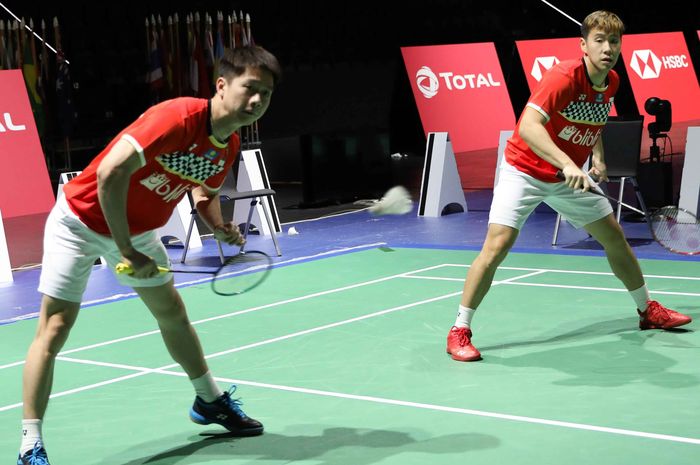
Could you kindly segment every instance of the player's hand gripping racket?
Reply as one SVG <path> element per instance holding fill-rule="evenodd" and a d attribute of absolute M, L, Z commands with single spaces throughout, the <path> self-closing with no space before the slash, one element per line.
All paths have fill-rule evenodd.
<path fill-rule="evenodd" d="M 675 253 L 686 255 L 693 255 L 700 254 L 700 222 L 696 216 L 684 209 L 673 206 L 665 206 L 655 210 L 651 213 L 646 213 L 604 193 L 596 184 L 589 192 L 609 199 L 644 216 L 655 241 L 668 250 Z M 566 178 L 560 169 L 555 176 L 562 180 Z"/>
<path fill-rule="evenodd" d="M 212 290 L 217 294 L 225 296 L 238 295 L 249 291 L 260 285 L 268 276 L 272 267 L 272 259 L 262 251 L 246 250 L 225 260 L 219 268 L 214 270 L 195 270 L 158 268 L 161 273 L 184 273 L 207 274 L 213 275 L 211 282 Z M 121 263 L 116 266 L 116 272 L 120 274 L 128 274 L 134 272 L 129 265 Z"/>

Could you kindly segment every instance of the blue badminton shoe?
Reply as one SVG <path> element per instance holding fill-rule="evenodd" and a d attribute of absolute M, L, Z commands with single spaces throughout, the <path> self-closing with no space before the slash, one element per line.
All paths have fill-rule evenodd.
<path fill-rule="evenodd" d="M 231 397 L 238 386 L 232 384 L 231 389 L 213 402 L 209 403 L 197 396 L 189 413 L 191 420 L 197 424 L 206 425 L 214 423 L 219 424 L 231 432 L 239 436 L 255 436 L 263 433 L 263 425 L 258 421 L 247 416 L 241 408 L 242 402 L 238 399 L 234 399 Z"/>
<path fill-rule="evenodd" d="M 28 451 L 23 455 L 20 454 L 17 461 L 17 465 L 50 465 L 45 449 L 38 442 L 34 445 L 33 449 Z"/>

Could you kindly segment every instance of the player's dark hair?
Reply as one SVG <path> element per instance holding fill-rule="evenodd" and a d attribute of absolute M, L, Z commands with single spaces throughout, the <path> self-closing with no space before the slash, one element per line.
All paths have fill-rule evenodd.
<path fill-rule="evenodd" d="M 581 34 L 584 39 L 587 39 L 591 30 L 596 29 L 600 29 L 608 33 L 614 33 L 621 37 L 623 35 L 625 28 L 624 24 L 620 18 L 615 14 L 611 12 L 603 10 L 599 10 L 590 14 L 586 17 L 581 25 Z"/>
<path fill-rule="evenodd" d="M 247 46 L 233 49 L 226 49 L 218 64 L 218 72 L 220 77 L 226 78 L 230 76 L 234 77 L 243 74 L 247 68 L 260 68 L 266 70 L 272 74 L 275 86 L 280 81 L 282 74 L 280 64 L 275 56 L 261 46 Z"/>

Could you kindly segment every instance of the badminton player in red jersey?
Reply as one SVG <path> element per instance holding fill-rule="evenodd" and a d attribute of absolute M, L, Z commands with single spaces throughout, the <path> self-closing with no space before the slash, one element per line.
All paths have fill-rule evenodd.
<path fill-rule="evenodd" d="M 159 274 L 157 266 L 169 266 L 168 255 L 155 230 L 165 224 L 181 198 L 190 190 L 200 216 L 214 232 L 216 238 L 230 244 L 242 244 L 243 240 L 237 227 L 223 220 L 217 193 L 241 146 L 236 130 L 257 121 L 267 110 L 275 86 L 282 74 L 277 58 L 261 47 L 244 47 L 226 51 L 219 64 L 213 97 L 209 100 L 185 97 L 165 101 L 150 108 L 114 138 L 108 145 L 79 175 L 63 187 L 65 195 L 58 201 L 47 219 L 39 292 L 43 293 L 36 335 L 28 351 L 24 372 L 23 395 L 23 431 L 18 464 L 49 464 L 40 429 L 51 391 L 55 358 L 64 344 L 75 321 L 92 266 L 98 257 L 104 257 L 112 269 L 122 261 L 134 269 L 133 275 L 116 275 L 119 282 L 133 287 L 155 318 L 168 351 L 188 375 L 196 393 L 195 401 L 189 413 L 192 421 L 202 424 L 218 423 L 238 435 L 257 435 L 263 432 L 263 425 L 241 411 L 239 400 L 231 398 L 235 385 L 225 393 L 218 387 L 209 370 L 197 335 L 187 316 L 186 308 L 174 286 L 171 274 Z"/>
<path fill-rule="evenodd" d="M 620 55 L 624 25 L 617 15 L 606 11 L 596 11 L 587 16 L 582 24 L 580 46 L 584 56 L 580 59 L 561 62 L 548 71 L 530 97 L 505 150 L 505 162 L 501 165 L 491 207 L 487 235 L 481 251 L 468 271 L 456 320 L 447 337 L 447 352 L 457 361 L 479 360 L 482 356 L 472 343 L 471 319 L 490 287 L 496 270 L 514 243 L 523 224 L 539 203 L 544 202 L 563 215 L 575 227 L 583 227 L 603 246 L 613 272 L 629 292 L 636 305 L 641 329 L 668 329 L 689 323 L 692 318 L 666 308 L 651 299 L 638 262 L 613 214 L 608 200 L 588 192 L 592 185 L 591 174 L 603 181 L 607 180 L 601 135 L 619 85 L 619 77 L 613 69 Z M 592 166 L 588 174 L 582 171 L 582 167 L 592 152 Z M 561 182 L 556 176 L 558 169 L 564 173 L 565 181 Z"/>

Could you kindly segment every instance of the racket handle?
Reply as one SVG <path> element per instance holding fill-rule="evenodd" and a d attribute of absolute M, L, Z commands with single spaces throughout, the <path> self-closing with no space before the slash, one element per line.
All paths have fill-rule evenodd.
<path fill-rule="evenodd" d="M 123 262 L 116 265 L 115 270 L 117 274 L 132 274 L 133 272 L 133 268 L 129 265 Z M 161 273 L 166 273 L 170 271 L 169 269 L 164 267 L 158 266 L 158 271 Z"/>

